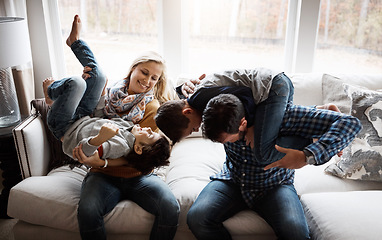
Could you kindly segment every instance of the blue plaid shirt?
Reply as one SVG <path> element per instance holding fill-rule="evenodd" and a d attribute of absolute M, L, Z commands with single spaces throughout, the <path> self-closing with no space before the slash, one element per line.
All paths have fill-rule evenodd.
<path fill-rule="evenodd" d="M 362 127 L 358 119 L 351 116 L 331 111 L 314 109 L 316 108 L 294 105 L 289 105 L 285 113 L 281 127 L 279 132 L 280 136 L 299 136 L 307 138 L 315 138 L 319 139 L 304 148 L 313 154 L 318 165 L 322 164 L 328 161 L 336 154 L 351 142 Z M 282 184 L 292 184 L 294 180 L 294 170 L 281 168 L 274 168 L 264 171 L 265 165 L 255 161 L 255 157 L 251 148 L 247 146 L 244 140 L 240 140 L 233 143 L 225 143 L 226 159 L 222 172 L 211 177 L 212 180 L 230 180 L 237 184 L 241 189 L 242 195 L 249 207 L 253 207 L 253 200 L 263 195 L 265 191 Z"/>

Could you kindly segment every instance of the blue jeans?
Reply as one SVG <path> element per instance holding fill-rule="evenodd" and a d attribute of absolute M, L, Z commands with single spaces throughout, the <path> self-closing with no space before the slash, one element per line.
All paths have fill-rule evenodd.
<path fill-rule="evenodd" d="M 106 78 L 99 67 L 95 58 L 92 52 L 86 43 L 81 40 L 76 40 L 71 46 L 72 50 L 82 65 L 91 67 L 93 69 L 88 73 L 92 76 L 86 80 L 84 80 L 80 77 L 74 77 L 66 78 L 53 82 L 48 89 L 48 95 L 54 102 L 47 116 L 47 122 L 49 128 L 57 139 L 61 139 L 70 126 L 74 122 L 82 117 L 90 115 L 94 110 L 98 103 L 103 89 L 106 83 Z"/>
<path fill-rule="evenodd" d="M 152 240 L 156 239 L 161 240 L 173 239 L 177 229 L 179 212 L 180 210 L 178 202 L 167 184 L 158 177 L 152 174 L 133 178 L 121 178 L 109 176 L 101 173 L 93 173 L 88 173 L 83 182 L 77 216 L 82 239 L 89 239 L 93 240 L 102 239 L 106 239 L 106 233 L 104 225 L 104 216 L 108 213 L 123 199 L 128 199 L 136 203 L 145 210 L 155 216 L 155 220 L 151 231 L 150 238 Z"/>
<path fill-rule="evenodd" d="M 190 209 L 187 215 L 187 224 L 192 232 L 198 240 L 228 240 L 232 238 L 228 230 L 224 227 L 223 222 L 240 211 L 248 208 L 241 196 L 240 188 L 234 183 L 229 181 L 213 180 L 204 188 Z M 258 213 L 273 229 L 278 239 L 289 239 L 294 240 L 305 239 L 309 239 L 309 231 L 303 209 L 293 185 L 281 185 L 266 192 L 265 196 L 255 201 L 255 208 L 252 210 Z"/>
<path fill-rule="evenodd" d="M 282 158 L 286 154 L 276 151 L 275 146 L 286 109 L 287 105 L 293 103 L 294 88 L 291 81 L 283 72 L 273 78 L 271 88 L 267 99 L 257 105 L 254 124 L 254 153 L 256 161 L 262 164 L 268 164 L 273 162 Z"/>

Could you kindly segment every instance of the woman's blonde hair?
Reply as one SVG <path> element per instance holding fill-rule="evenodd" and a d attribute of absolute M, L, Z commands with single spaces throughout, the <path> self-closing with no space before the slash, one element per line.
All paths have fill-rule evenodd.
<path fill-rule="evenodd" d="M 143 53 L 134 60 L 131 65 L 129 69 L 129 72 L 126 78 L 129 82 L 130 81 L 130 77 L 134 68 L 139 64 L 151 61 L 161 64 L 163 67 L 163 71 L 158 81 L 154 87 L 153 91 L 155 97 L 159 102 L 161 104 L 169 100 L 170 100 L 174 99 L 174 95 L 175 95 L 174 91 L 175 90 L 170 87 L 170 83 L 167 77 L 166 66 L 165 60 L 157 53 L 153 51 L 148 51 Z"/>

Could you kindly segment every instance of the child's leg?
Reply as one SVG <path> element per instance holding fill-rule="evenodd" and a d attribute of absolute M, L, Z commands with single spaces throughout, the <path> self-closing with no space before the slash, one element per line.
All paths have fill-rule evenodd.
<path fill-rule="evenodd" d="M 275 148 L 276 141 L 286 108 L 287 104 L 293 101 L 294 88 L 292 82 L 286 75 L 282 73 L 274 77 L 268 98 L 264 101 L 257 105 L 256 109 L 254 129 L 254 153 L 257 161 L 263 163 L 270 163 L 281 158 L 286 154 L 278 152 Z"/>
<path fill-rule="evenodd" d="M 82 65 L 83 66 L 89 66 L 92 70 L 88 74 L 92 77 L 85 79 L 86 85 L 86 90 L 78 106 L 76 114 L 80 117 L 90 115 L 94 110 L 100 98 L 103 89 L 106 83 L 106 78 L 99 66 L 95 58 L 93 53 L 85 42 L 79 39 L 81 26 L 81 22 L 80 18 L 76 15 L 74 19 L 71 32 L 68 38 L 67 43 L 71 48 L 73 52 Z"/>
<path fill-rule="evenodd" d="M 52 132 L 57 139 L 61 139 L 71 124 L 79 118 L 75 114 L 78 105 L 81 100 L 86 88 L 85 81 L 80 77 L 72 77 L 70 78 L 65 78 L 61 80 L 55 81 L 50 84 L 47 89 L 47 93 L 49 98 L 54 101 L 48 113 L 47 118 L 48 127 Z"/>

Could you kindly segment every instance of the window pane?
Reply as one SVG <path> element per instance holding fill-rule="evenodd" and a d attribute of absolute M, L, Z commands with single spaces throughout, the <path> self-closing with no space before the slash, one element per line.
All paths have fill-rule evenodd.
<path fill-rule="evenodd" d="M 83 28 L 81 34 L 81 38 L 87 42 L 92 50 L 105 73 L 108 77 L 110 82 L 119 80 L 125 77 L 131 63 L 139 53 L 149 50 L 158 51 L 157 10 L 156 12 L 157 0 L 148 0 L 144 1 L 138 0 L 59 0 L 60 17 L 63 36 L 65 40 L 69 35 L 74 15 L 79 14 L 82 20 Z M 65 58 L 67 70 L 67 75 L 80 75 L 83 69 L 81 65 L 75 57 L 69 47 L 65 47 Z"/>
<path fill-rule="evenodd" d="M 189 56 L 190 72 L 203 72 L 223 69 L 263 67 L 278 68 L 283 68 L 283 60 L 286 24 L 288 5 L 288 0 L 195 0 L 190 2 L 190 23 Z"/>
<path fill-rule="evenodd" d="M 382 65 L 382 0 L 321 0 L 320 23 L 315 62 L 315 71 L 323 71 L 359 73 L 381 73 Z"/>

